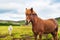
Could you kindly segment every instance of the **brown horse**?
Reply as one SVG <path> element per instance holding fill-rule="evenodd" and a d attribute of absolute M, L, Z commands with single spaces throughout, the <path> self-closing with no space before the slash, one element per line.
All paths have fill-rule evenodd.
<path fill-rule="evenodd" d="M 38 15 L 34 12 L 33 8 L 29 9 L 26 8 L 26 14 L 25 12 L 26 16 L 26 25 L 28 25 L 31 21 L 32 25 L 32 30 L 34 34 L 35 40 L 37 40 L 37 35 L 39 35 L 40 40 L 42 40 L 42 34 L 47 34 L 51 33 L 53 37 L 54 40 L 58 40 L 58 25 L 56 20 L 54 19 L 43 20 L 37 16 Z"/>

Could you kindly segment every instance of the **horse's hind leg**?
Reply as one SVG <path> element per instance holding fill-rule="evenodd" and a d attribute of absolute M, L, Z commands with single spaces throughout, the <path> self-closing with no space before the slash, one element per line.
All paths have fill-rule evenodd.
<path fill-rule="evenodd" d="M 53 37 L 53 40 L 58 40 L 58 32 L 55 32 L 51 33 Z"/>

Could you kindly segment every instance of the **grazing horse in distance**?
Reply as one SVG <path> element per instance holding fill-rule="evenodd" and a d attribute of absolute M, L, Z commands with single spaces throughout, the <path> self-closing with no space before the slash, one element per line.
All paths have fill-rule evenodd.
<path fill-rule="evenodd" d="M 32 30 L 34 34 L 35 40 L 37 40 L 37 35 L 39 35 L 39 39 L 42 40 L 42 36 L 43 34 L 47 34 L 51 33 L 52 37 L 53 35 L 53 40 L 58 40 L 58 25 L 56 20 L 54 19 L 52 19 L 44 20 L 38 17 L 38 16 L 33 9 L 34 8 L 28 9 L 26 7 L 26 13 L 25 11 L 26 17 L 26 25 L 28 25 L 31 21 L 32 25 Z"/>

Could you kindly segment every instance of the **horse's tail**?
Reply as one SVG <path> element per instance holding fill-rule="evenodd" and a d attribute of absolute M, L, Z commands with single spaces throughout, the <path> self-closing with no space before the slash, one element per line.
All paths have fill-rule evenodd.
<path fill-rule="evenodd" d="M 58 32 L 58 25 L 57 20 L 54 19 L 54 22 L 56 26 L 55 31 Z"/>
<path fill-rule="evenodd" d="M 58 25 L 57 23 L 55 31 L 58 32 Z"/>
<path fill-rule="evenodd" d="M 55 31 L 58 32 L 58 24 L 57 20 L 54 19 L 56 27 Z"/>

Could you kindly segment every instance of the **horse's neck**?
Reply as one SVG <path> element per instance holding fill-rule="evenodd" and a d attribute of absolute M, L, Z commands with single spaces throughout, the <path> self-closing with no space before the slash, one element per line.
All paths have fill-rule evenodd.
<path fill-rule="evenodd" d="M 42 19 L 36 16 L 32 19 L 32 23 L 31 21 L 32 25 L 36 25 L 38 21 L 42 21 Z"/>

